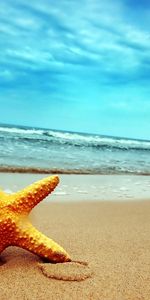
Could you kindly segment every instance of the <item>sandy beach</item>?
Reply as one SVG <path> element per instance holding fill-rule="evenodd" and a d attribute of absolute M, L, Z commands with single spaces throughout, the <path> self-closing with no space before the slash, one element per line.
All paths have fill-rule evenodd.
<path fill-rule="evenodd" d="M 127 178 L 120 178 L 123 183 L 119 186 L 125 189 L 119 190 L 114 186 L 119 178 L 109 178 L 111 186 L 109 188 L 110 199 L 104 201 L 107 193 L 99 194 L 100 201 L 94 200 L 94 197 L 89 200 L 89 194 L 87 194 L 88 201 L 85 201 L 86 194 L 82 193 L 76 193 L 77 201 L 64 201 L 65 195 L 61 189 L 59 196 L 60 201 L 58 201 L 58 196 L 51 196 L 51 201 L 45 201 L 40 203 L 31 214 L 32 223 L 40 230 L 63 246 L 69 253 L 73 261 L 83 262 L 83 264 L 74 263 L 68 267 L 70 263 L 53 265 L 53 264 L 43 262 L 40 258 L 22 249 L 15 247 L 9 247 L 1 254 L 0 267 L 0 299 L 6 300 L 9 299 L 37 300 L 56 299 L 68 300 L 72 299 L 117 300 L 135 300 L 139 299 L 149 300 L 150 296 L 150 239 L 149 235 L 150 229 L 150 203 L 148 200 L 148 191 L 144 198 L 142 192 L 144 185 L 148 188 L 149 177 L 145 178 L 140 181 L 140 177 L 130 177 L 130 185 L 137 182 L 141 182 L 141 194 L 139 194 L 140 188 L 140 184 L 135 184 L 134 197 L 128 198 L 124 195 L 121 201 L 118 195 L 125 192 Z M 0 174 L 1 183 L 0 184 L 4 189 L 14 191 L 21 188 L 37 179 L 43 177 L 40 175 Z M 103 179 L 99 177 L 100 182 L 105 186 L 108 179 L 103 175 Z M 77 182 L 74 181 L 76 177 L 72 177 L 70 185 L 71 190 L 73 185 L 78 186 Z M 117 189 L 116 198 L 111 199 L 111 190 Z M 92 188 L 84 176 L 84 182 L 88 191 Z M 61 180 L 61 185 L 66 185 L 67 178 Z M 48 278 L 53 275 L 60 279 Z M 83 194 L 84 201 L 81 200 Z M 62 280 L 68 278 L 68 281 Z M 78 280 L 73 281 L 73 278 Z"/>

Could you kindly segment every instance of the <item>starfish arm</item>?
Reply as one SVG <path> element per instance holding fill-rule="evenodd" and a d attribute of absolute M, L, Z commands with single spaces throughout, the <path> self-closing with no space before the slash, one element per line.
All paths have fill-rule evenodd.
<path fill-rule="evenodd" d="M 0 191 L 0 254 L 7 246 L 18 246 L 38 255 L 43 258 L 47 259 L 52 262 L 66 262 L 71 260 L 67 252 L 60 246 L 55 242 L 44 235 L 37 230 L 32 225 L 28 220 L 27 216 L 34 206 L 37 204 L 52 192 L 58 183 L 60 179 L 56 176 L 50 176 L 33 184 L 21 191 L 17 193 L 10 195 Z"/>
<path fill-rule="evenodd" d="M 32 209 L 35 206 L 42 200 L 50 194 L 55 188 L 59 182 L 59 180 L 58 176 L 50 176 L 48 177 L 43 179 L 31 185 L 15 194 L 14 201 L 12 204 L 12 206 L 13 210 L 14 210 L 21 213 L 23 212 L 25 213 L 29 213 Z"/>
<path fill-rule="evenodd" d="M 18 231 L 18 235 L 17 237 L 14 245 L 18 246 L 31 252 L 38 255 L 43 258 L 55 263 L 71 261 L 71 260 L 68 254 L 64 249 L 51 239 L 50 239 L 43 234 L 41 233 L 29 223 L 26 225 L 26 229 L 21 229 L 21 227 Z"/>
<path fill-rule="evenodd" d="M 0 197 L 4 197 L 6 195 L 4 191 L 0 189 Z"/>

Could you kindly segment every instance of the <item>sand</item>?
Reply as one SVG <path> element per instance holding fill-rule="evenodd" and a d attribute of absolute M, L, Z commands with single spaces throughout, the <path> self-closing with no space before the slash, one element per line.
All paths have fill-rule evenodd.
<path fill-rule="evenodd" d="M 150 176 L 132 175 L 73 175 L 66 175 L 62 174 L 64 175 L 59 175 L 60 183 L 56 189 L 48 200 L 58 202 L 66 202 L 89 201 L 98 201 L 102 200 L 109 201 L 124 201 L 150 199 Z M 45 177 L 49 175 L 45 174 L 30 174 L 8 173 L 0 173 L 0 186 L 8 192 L 14 192 L 25 187 L 33 182 Z"/>
<path fill-rule="evenodd" d="M 0 299 L 5 300 L 9 299 L 13 300 L 20 299 L 27 300 L 34 299 L 39 300 L 53 299 L 72 300 L 76 299 L 119 300 L 131 299 L 137 300 L 141 299 L 150 300 L 150 205 L 150 201 L 116 201 L 106 201 L 94 202 L 91 198 L 91 202 L 67 202 L 59 203 L 49 202 L 41 203 L 36 207 L 31 215 L 32 222 L 37 228 L 60 244 L 68 251 L 71 256 L 73 261 L 79 261 L 66 264 L 58 264 L 56 265 L 44 262 L 38 257 L 24 250 L 14 247 L 9 247 L 1 254 L 0 267 Z"/>

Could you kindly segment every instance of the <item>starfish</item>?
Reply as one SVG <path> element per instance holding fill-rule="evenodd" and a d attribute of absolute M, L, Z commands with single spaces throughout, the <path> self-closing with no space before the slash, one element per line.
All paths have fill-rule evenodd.
<path fill-rule="evenodd" d="M 59 180 L 58 176 L 50 176 L 35 183 L 16 193 L 11 194 L 7 194 L 0 190 L 0 253 L 9 246 L 16 246 L 20 247 L 40 256 L 54 263 L 71 261 L 71 260 L 68 254 L 64 249 L 51 239 L 50 239 L 36 229 L 30 222 L 28 218 L 28 215 L 34 206 L 35 206 L 52 192 L 58 184 Z"/>

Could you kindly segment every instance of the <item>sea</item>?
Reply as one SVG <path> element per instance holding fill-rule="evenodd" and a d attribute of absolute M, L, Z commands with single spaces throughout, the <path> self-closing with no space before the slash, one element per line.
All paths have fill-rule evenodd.
<path fill-rule="evenodd" d="M 132 139 L 94 134 L 89 134 L 58 130 L 19 126 L 5 125 L 0 125 L 0 172 L 10 172 L 8 171 L 27 173 L 46 173 L 69 174 L 125 174 L 150 175 L 150 141 L 146 140 Z"/>

